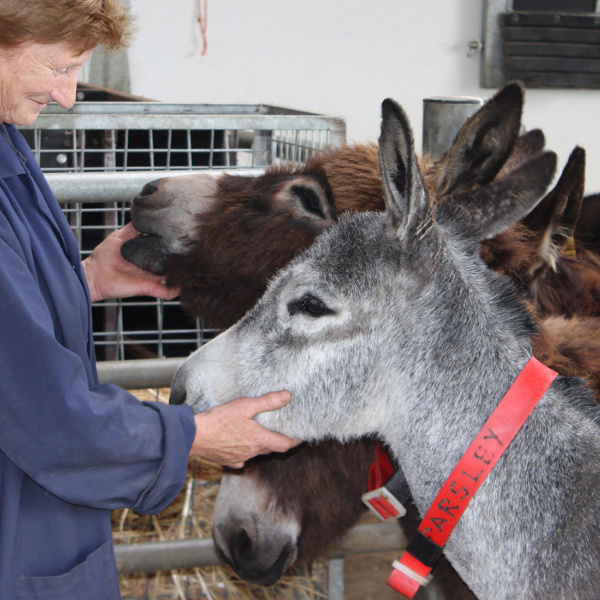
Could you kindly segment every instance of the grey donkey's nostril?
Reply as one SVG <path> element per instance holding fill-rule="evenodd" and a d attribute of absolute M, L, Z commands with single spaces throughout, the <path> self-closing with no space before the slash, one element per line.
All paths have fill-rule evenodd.
<path fill-rule="evenodd" d="M 186 392 L 185 388 L 178 386 L 171 388 L 169 400 L 169 404 L 180 405 L 184 403 L 186 399 Z"/>

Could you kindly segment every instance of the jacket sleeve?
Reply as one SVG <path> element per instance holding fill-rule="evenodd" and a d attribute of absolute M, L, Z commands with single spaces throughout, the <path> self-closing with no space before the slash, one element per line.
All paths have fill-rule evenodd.
<path fill-rule="evenodd" d="M 82 358 L 59 343 L 49 310 L 34 276 L 23 260 L 6 241 L 0 238 L 0 415 L 0 450 L 41 487 L 69 503 L 103 509 L 130 507 L 142 512 L 158 512 L 173 500 L 185 481 L 188 455 L 195 433 L 193 416 L 188 406 L 170 406 L 159 403 L 143 403 L 124 390 L 112 385 L 90 385 Z"/>

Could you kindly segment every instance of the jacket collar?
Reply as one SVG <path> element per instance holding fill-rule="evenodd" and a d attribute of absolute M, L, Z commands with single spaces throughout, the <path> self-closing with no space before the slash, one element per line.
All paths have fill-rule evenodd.
<path fill-rule="evenodd" d="M 25 168 L 23 163 L 27 160 L 15 145 L 9 131 L 12 126 L 8 126 L 4 123 L 0 123 L 0 155 L 2 158 L 0 161 L 0 178 L 8 177 L 25 173 Z"/>

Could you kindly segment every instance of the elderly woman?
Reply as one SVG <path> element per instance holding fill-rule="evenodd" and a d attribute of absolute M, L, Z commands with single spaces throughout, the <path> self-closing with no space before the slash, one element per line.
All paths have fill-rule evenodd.
<path fill-rule="evenodd" d="M 171 299 L 178 290 L 166 289 L 160 280 L 128 264 L 119 256 L 121 243 L 135 234 L 129 227 L 110 235 L 82 265 L 74 237 L 27 144 L 14 126 L 32 123 L 47 104 L 53 101 L 68 109 L 75 100 L 77 72 L 100 43 L 115 51 L 127 43 L 131 20 L 118 0 L 0 0 L 0 293 L 0 597 L 4 600 L 42 598 L 68 600 L 117 599 L 120 595 L 111 537 L 110 509 L 128 507 L 143 512 L 158 512 L 174 499 L 184 482 L 188 456 L 201 456 L 236 468 L 258 453 L 287 450 L 298 442 L 262 428 L 252 419 L 257 412 L 279 408 L 289 400 L 288 392 L 235 400 L 219 409 L 194 417 L 188 407 L 141 402 L 116 386 L 98 384 L 92 340 L 90 303 L 96 300 L 142 294 Z"/>

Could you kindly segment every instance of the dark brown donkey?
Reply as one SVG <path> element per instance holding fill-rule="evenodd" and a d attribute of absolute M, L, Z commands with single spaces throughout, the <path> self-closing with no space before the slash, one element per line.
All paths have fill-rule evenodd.
<path fill-rule="evenodd" d="M 383 204 L 376 145 L 367 144 L 336 148 L 313 157 L 301 168 L 284 167 L 271 169 L 261 177 L 191 175 L 160 179 L 147 185 L 133 201 L 131 211 L 133 223 L 142 235 L 126 244 L 123 250 L 126 258 L 148 271 L 167 275 L 167 281 L 182 287 L 181 303 L 188 314 L 204 316 L 209 325 L 228 326 L 245 314 L 264 291 L 268 280 L 295 255 L 310 245 L 318 233 L 331 226 L 339 215 L 356 210 L 383 210 Z M 531 197 L 541 198 L 554 173 L 556 158 L 553 152 L 544 152 L 541 131 L 518 137 L 524 90 L 517 84 L 509 84 L 472 116 L 461 130 L 452 148 L 438 161 L 428 166 L 425 171 L 429 186 L 440 197 L 440 188 L 448 195 L 473 194 L 473 210 L 496 210 L 496 205 L 487 199 L 524 195 L 524 202 Z M 498 210 L 498 231 L 507 229 Z"/>

